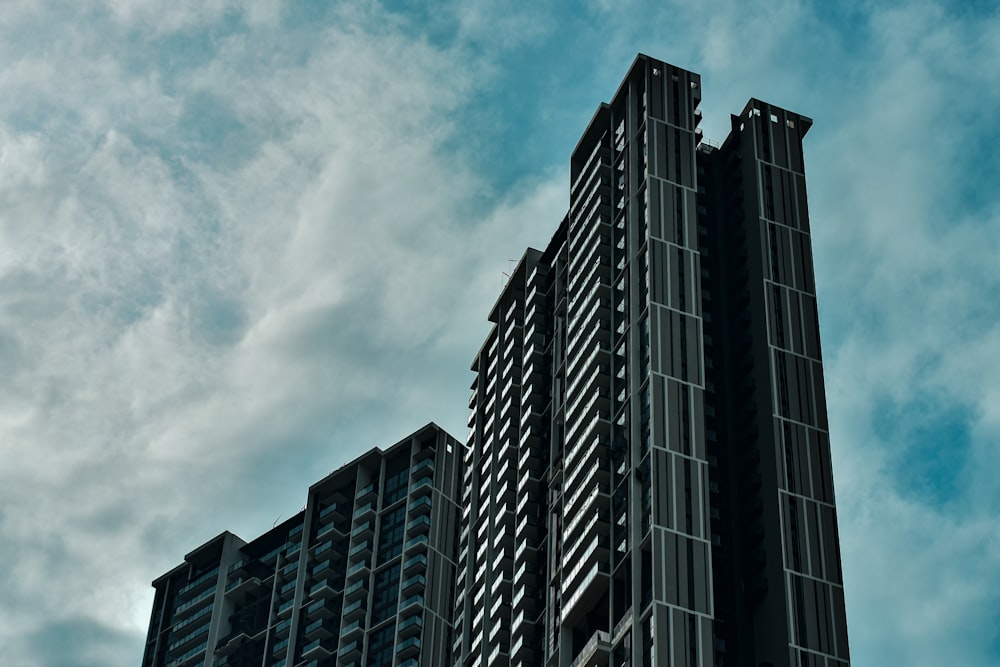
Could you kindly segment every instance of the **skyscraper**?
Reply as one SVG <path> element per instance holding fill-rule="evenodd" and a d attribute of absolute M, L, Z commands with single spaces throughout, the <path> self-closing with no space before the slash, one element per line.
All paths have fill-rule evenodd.
<path fill-rule="evenodd" d="M 187 555 L 184 563 L 155 581 L 156 594 L 143 667 L 231 666 L 340 667 L 495 666 L 850 667 L 802 150 L 811 119 L 751 98 L 719 147 L 701 139 L 700 76 L 640 54 L 609 104 L 600 105 L 571 155 L 570 207 L 545 250 L 527 249 L 491 311 L 492 330 L 475 358 L 467 447 L 431 424 L 384 452 L 374 450 L 310 488 L 307 509 L 248 544 L 226 532 Z"/>
<path fill-rule="evenodd" d="M 460 444 L 432 423 L 384 451 L 374 449 L 310 487 L 306 509 L 248 543 L 227 531 L 186 555 L 183 563 L 154 581 L 155 597 L 142 667 L 212 666 L 216 667 L 327 666 L 430 667 L 447 663 L 452 632 L 451 603 L 459 510 L 456 504 Z"/>
<path fill-rule="evenodd" d="M 464 453 L 462 513 L 452 655 L 454 665 L 762 667 L 847 667 L 849 660 L 802 151 L 811 119 L 752 98 L 720 147 L 701 140 L 700 76 L 640 54 L 609 104 L 600 105 L 571 156 L 570 208 L 545 250 L 527 250 L 489 315 L 494 328 L 474 360 L 469 441 Z"/>

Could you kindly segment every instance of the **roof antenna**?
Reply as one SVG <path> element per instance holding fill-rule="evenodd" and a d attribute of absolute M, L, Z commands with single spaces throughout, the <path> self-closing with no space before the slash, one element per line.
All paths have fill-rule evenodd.
<path fill-rule="evenodd" d="M 511 268 L 511 273 L 506 272 L 502 272 L 501 281 L 501 288 L 505 287 L 513 272 L 513 268 Z M 513 259 L 508 259 L 509 264 L 513 264 L 519 260 Z"/>
<path fill-rule="evenodd" d="M 280 520 L 282 515 L 280 513 L 272 525 L 272 528 L 274 528 Z"/>

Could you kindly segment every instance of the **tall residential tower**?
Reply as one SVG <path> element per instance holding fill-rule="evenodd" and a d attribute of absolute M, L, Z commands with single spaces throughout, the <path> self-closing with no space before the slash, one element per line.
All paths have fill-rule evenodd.
<path fill-rule="evenodd" d="M 752 98 L 720 147 L 701 140 L 700 76 L 640 54 L 610 103 L 600 105 L 571 156 L 570 207 L 545 250 L 527 249 L 489 315 L 492 330 L 475 358 L 467 447 L 430 425 L 385 451 L 374 450 L 311 487 L 306 510 L 249 543 L 226 532 L 186 556 L 184 563 L 158 579 L 143 667 L 439 667 L 850 667 L 802 150 L 811 119 Z"/>
<path fill-rule="evenodd" d="M 489 316 L 495 326 L 475 359 L 468 446 L 465 451 L 453 659 L 457 666 L 538 665 L 557 667 L 648 665 L 682 667 L 848 667 L 849 661 L 802 152 L 810 119 L 754 99 L 732 121 L 732 131 L 719 148 L 701 140 L 700 76 L 640 54 L 610 103 L 599 107 L 571 156 L 570 208 L 545 251 L 527 250 Z"/>

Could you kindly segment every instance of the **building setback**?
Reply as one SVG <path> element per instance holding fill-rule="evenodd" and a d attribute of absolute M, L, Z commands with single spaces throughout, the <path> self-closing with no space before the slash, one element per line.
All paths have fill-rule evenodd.
<path fill-rule="evenodd" d="M 451 615 L 459 510 L 456 504 L 460 444 L 432 423 L 386 450 L 374 449 L 310 487 L 306 509 L 249 543 L 226 531 L 188 554 L 183 563 L 154 581 L 155 597 L 142 667 L 185 667 L 192 664 L 216 667 L 329 666 L 428 667 L 447 664 L 452 635 Z"/>
<path fill-rule="evenodd" d="M 462 510 L 452 663 L 458 667 L 524 665 L 561 667 L 642 665 L 700 667 L 848 667 L 849 657 L 802 152 L 811 119 L 754 99 L 732 121 L 732 132 L 718 148 L 701 139 L 700 76 L 640 54 L 610 103 L 599 107 L 571 156 L 570 208 L 545 251 L 527 250 L 489 316 L 493 328 L 473 363 L 470 434 L 464 454 Z"/>

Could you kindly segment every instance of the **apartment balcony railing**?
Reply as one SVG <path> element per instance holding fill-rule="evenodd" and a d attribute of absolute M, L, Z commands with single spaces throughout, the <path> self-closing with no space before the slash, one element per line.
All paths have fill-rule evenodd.
<path fill-rule="evenodd" d="M 422 616 L 413 616 L 399 623 L 396 628 L 397 634 L 400 638 L 408 637 L 420 634 L 423 626 L 423 620 Z"/>
<path fill-rule="evenodd" d="M 180 599 L 187 599 L 198 592 L 204 590 L 217 583 L 219 571 L 219 567 L 215 567 L 186 584 L 179 589 L 177 594 Z"/>
<path fill-rule="evenodd" d="M 326 639 L 332 637 L 334 633 L 329 622 L 324 619 L 318 619 L 306 625 L 304 629 L 304 635 L 307 640 Z"/>
<path fill-rule="evenodd" d="M 594 667 L 607 664 L 611 649 L 611 634 L 605 631 L 598 630 L 591 637 L 571 664 L 570 667 Z"/>
<path fill-rule="evenodd" d="M 340 606 L 335 599 L 321 599 L 310 604 L 306 609 L 306 616 L 312 620 L 320 618 L 332 618 L 337 617 L 340 611 Z"/>
<path fill-rule="evenodd" d="M 367 612 L 366 605 L 366 598 L 360 598 L 346 604 L 343 608 L 341 617 L 344 622 L 351 621 L 360 618 L 364 618 Z"/>
<path fill-rule="evenodd" d="M 323 639 L 316 639 L 303 646 L 302 655 L 303 659 L 317 659 L 331 656 L 336 647 L 331 644 L 329 640 Z"/>
<path fill-rule="evenodd" d="M 411 637 L 399 642 L 396 646 L 396 655 L 403 659 L 420 655 L 421 643 L 419 637 Z"/>
<path fill-rule="evenodd" d="M 344 588 L 344 601 L 352 601 L 360 597 L 367 597 L 367 579 L 361 579 L 349 585 Z"/>

